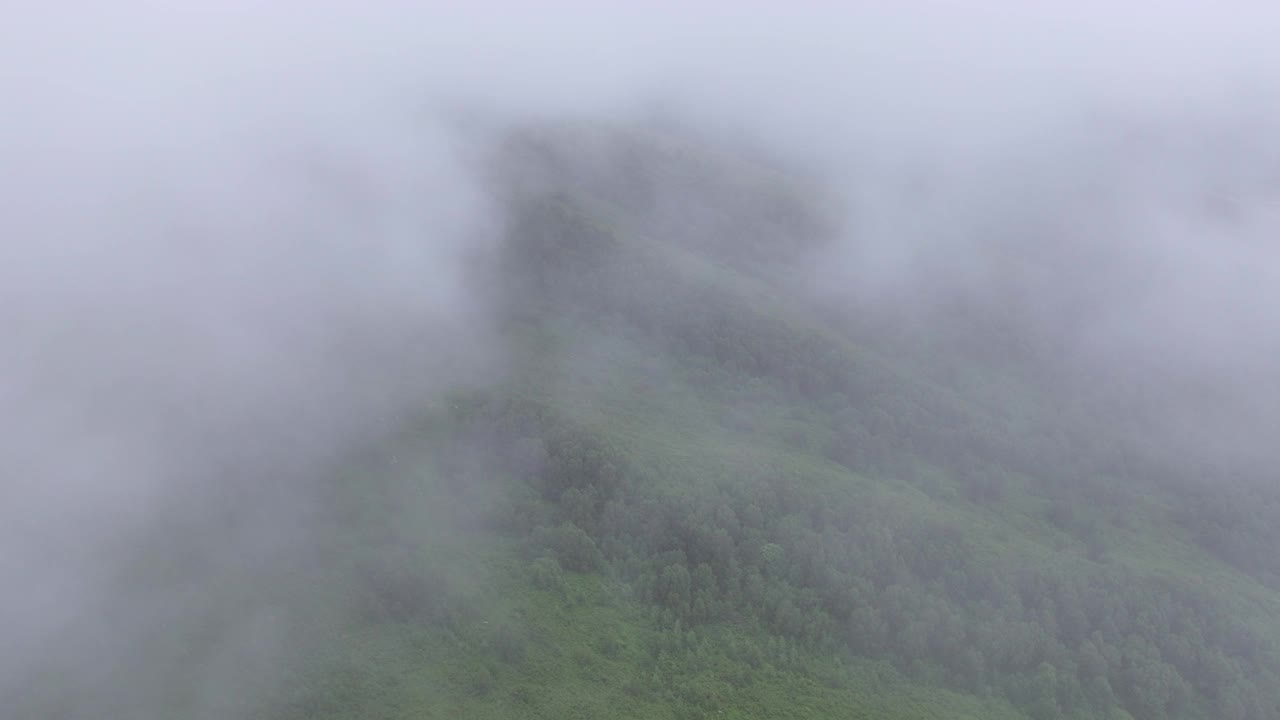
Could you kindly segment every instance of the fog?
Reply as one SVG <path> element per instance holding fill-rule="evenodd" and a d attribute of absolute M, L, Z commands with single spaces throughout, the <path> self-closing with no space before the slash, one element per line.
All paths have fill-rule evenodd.
<path fill-rule="evenodd" d="M 40 672 L 143 718 L 157 711 L 145 674 L 155 659 L 140 638 L 230 612 L 210 589 L 245 566 L 284 567 L 308 544 L 306 479 L 455 385 L 500 375 L 503 363 L 491 324 L 492 289 L 470 271 L 492 251 L 503 216 L 484 179 L 487 144 L 521 123 L 578 119 L 627 124 L 674 116 L 706 137 L 763 147 L 806 168 L 827 185 L 843 235 L 805 278 L 824 301 L 855 303 L 860 312 L 925 308 L 963 291 L 992 304 L 1015 303 L 1024 321 L 1087 373 L 1161 377 L 1162 407 L 1173 438 L 1215 437 L 1214 450 L 1272 456 L 1280 275 L 1273 235 L 1280 220 L 1280 145 L 1274 137 L 1280 13 L 1261 4 L 994 4 L 980 10 L 943 2 L 784 11 L 778 4 L 614 9 L 560 2 L 538 12 L 505 3 L 431 10 L 392 3 L 188 3 L 173 7 L 134 1 L 12 7 L 0 32 L 0 312 L 7 339 L 0 348 L 0 565 L 5 648 L 0 654 L 0 705 L 10 706 Z M 206 717 L 233 715 L 215 696 L 260 682 L 279 649 L 270 630 L 275 612 L 235 603 L 198 696 Z M 129 566 L 212 507 L 228 514 L 194 550 L 204 561 L 173 586 L 129 587 Z"/>
<path fill-rule="evenodd" d="M 403 65 L 350 60 L 373 47 L 368 36 L 345 37 L 338 17 L 299 26 L 288 17 L 244 8 L 179 10 L 105 5 L 99 8 L 29 10 L 6 30 L 3 139 L 3 303 L 7 340 L 0 356 L 0 396 L 4 396 L 3 487 L 6 651 L 0 659 L 0 692 L 10 708 L 43 677 L 53 677 L 73 714 L 89 707 L 143 717 L 159 713 L 162 692 L 194 697 L 209 717 L 224 716 L 279 655 L 281 597 L 270 588 L 234 589 L 290 569 L 312 541 L 306 481 L 450 386 L 485 372 L 483 302 L 466 283 L 466 268 L 496 227 L 458 146 L 399 84 Z M 209 687 L 163 689 L 165 660 L 184 646 L 175 639 L 211 626 L 219 639 L 190 660 Z M 177 554 L 170 581 L 151 582 L 156 565 Z"/>

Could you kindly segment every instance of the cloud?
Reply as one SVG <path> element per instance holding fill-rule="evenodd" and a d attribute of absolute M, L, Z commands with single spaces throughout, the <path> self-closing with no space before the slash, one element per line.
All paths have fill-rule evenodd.
<path fill-rule="evenodd" d="M 0 89 L 16 109 L 1 121 L 0 310 L 7 336 L 0 354 L 0 395 L 7 411 L 0 435 L 0 538 L 7 648 L 0 656 L 0 695 L 11 708 L 45 687 L 36 680 L 55 676 L 54 695 L 112 712 L 162 713 L 168 653 L 194 628 L 219 627 L 226 640 L 189 664 L 223 675 L 228 698 L 258 679 L 249 669 L 272 658 L 270 606 L 272 580 L 263 571 L 299 560 L 308 540 L 309 483 L 332 463 L 454 383 L 475 379 L 487 363 L 487 314 L 467 269 L 499 225 L 460 140 L 402 84 L 410 70 L 334 9 L 291 23 L 289 13 L 236 6 L 159 7 L 133 4 L 25 10 L 7 29 Z M 227 587 L 264 582 L 249 601 Z"/>

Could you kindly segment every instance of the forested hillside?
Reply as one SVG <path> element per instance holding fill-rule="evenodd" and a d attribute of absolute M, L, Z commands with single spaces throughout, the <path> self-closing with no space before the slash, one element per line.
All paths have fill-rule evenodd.
<path fill-rule="evenodd" d="M 340 473 L 321 513 L 338 531 L 314 571 L 298 571 L 331 606 L 298 626 L 309 639 L 299 671 L 258 711 L 261 718 L 450 717 L 784 717 L 1270 720 L 1280 716 L 1280 566 L 1276 566 L 1277 493 L 1251 468 L 1186 463 L 1132 431 L 1143 413 L 1119 414 L 1110 378 L 1091 389 L 1042 342 L 979 301 L 949 312 L 922 311 L 890 321 L 854 304 L 835 307 L 796 280 L 841 233 L 816 184 L 766 160 L 659 132 L 559 125 L 515 132 L 494 152 L 495 188 L 509 212 L 504 239 L 482 277 L 501 289 L 502 380 L 452 394 Z"/>
<path fill-rule="evenodd" d="M 1280 53 L 1280 5 L 1247 0 L 1127 8 L 1117 3 L 551 3 L 117 1 L 16 4 L 0 29 L 0 580 L 0 720 L 732 720 L 1280 720 Z"/>

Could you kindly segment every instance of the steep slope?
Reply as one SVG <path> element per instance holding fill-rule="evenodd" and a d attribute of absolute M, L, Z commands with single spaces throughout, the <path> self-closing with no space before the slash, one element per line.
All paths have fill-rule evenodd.
<path fill-rule="evenodd" d="M 489 279 L 501 288 L 507 376 L 499 385 L 460 393 L 345 472 L 326 505 L 334 529 L 325 569 L 315 569 L 316 596 L 343 599 L 302 624 L 306 663 L 263 708 L 262 717 L 508 717 L 1229 718 L 1280 718 L 1280 594 L 1265 569 L 1227 561 L 1186 517 L 1203 493 L 1163 478 L 1155 459 L 1085 425 L 1088 415 L 1065 412 L 1014 363 L 982 362 L 961 351 L 948 355 L 825 311 L 793 282 L 807 260 L 836 234 L 814 190 L 765 164 L 672 138 L 601 128 L 551 128 L 516 135 L 495 163 L 511 213 L 506 245 Z M 1238 512 L 1223 504 L 1219 525 Z"/>

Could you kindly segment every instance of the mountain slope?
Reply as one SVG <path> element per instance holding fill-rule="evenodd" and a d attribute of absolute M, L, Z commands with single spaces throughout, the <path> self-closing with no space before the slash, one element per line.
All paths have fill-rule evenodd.
<path fill-rule="evenodd" d="M 262 709 L 262 717 L 531 717 L 1200 718 L 1280 718 L 1280 593 L 1264 568 L 1227 561 L 1189 516 L 1202 493 L 1162 477 L 1157 461 L 1057 404 L 1061 397 L 1028 381 L 1022 366 L 927 349 L 825 310 L 794 281 L 836 233 L 808 186 L 759 161 L 647 134 L 598 128 L 553 128 L 517 135 L 497 161 L 511 215 L 506 243 L 488 280 L 501 287 L 507 377 L 491 387 L 459 393 L 345 473 L 327 504 L 334 543 L 318 596 L 347 598 L 346 608 L 299 630 L 315 638 L 302 671 Z"/>

